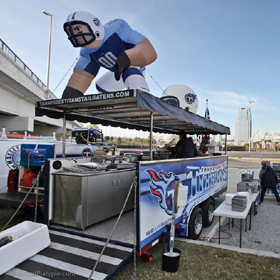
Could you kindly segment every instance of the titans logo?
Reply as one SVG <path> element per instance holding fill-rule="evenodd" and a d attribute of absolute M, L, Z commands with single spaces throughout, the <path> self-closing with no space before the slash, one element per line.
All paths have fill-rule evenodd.
<path fill-rule="evenodd" d="M 172 198 L 174 194 L 175 184 L 176 184 L 175 179 L 176 175 L 175 174 L 171 172 L 172 173 L 167 174 L 163 171 L 155 172 L 157 171 L 150 169 L 144 170 L 149 174 L 150 178 L 150 190 L 151 194 L 157 198 L 160 207 L 165 210 L 168 215 L 172 215 Z"/>
<path fill-rule="evenodd" d="M 190 104 L 194 103 L 197 98 L 196 94 L 189 93 L 185 95 L 185 101 L 189 104 Z"/>
<path fill-rule="evenodd" d="M 98 18 L 94 18 L 93 21 L 95 25 L 99 27 L 100 26 L 100 22 Z"/>
<path fill-rule="evenodd" d="M 84 150 L 83 148 L 82 155 L 84 157 L 94 156 L 93 155 L 93 153 L 91 149 L 89 148 L 85 148 Z"/>

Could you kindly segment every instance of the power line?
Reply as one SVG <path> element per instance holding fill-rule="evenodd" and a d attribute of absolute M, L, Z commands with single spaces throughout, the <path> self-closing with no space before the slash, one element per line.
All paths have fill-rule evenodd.
<path fill-rule="evenodd" d="M 163 93 L 164 91 L 156 81 L 152 76 L 148 70 L 149 69 L 146 69 L 150 76 L 153 80 L 158 86 L 162 91 Z"/>
<path fill-rule="evenodd" d="M 66 73 L 56 87 L 53 92 L 55 92 L 55 91 L 64 79 L 68 73 L 72 68 L 74 64 L 75 64 L 79 57 L 80 56 L 78 56 L 73 63 Z"/>
<path fill-rule="evenodd" d="M 53 91 L 54 94 L 55 91 L 67 75 L 72 68 L 74 64 L 75 64 L 79 57 L 79 55 L 72 64 L 71 66 L 65 74 L 61 80 L 58 84 Z M 146 69 L 152 79 L 158 86 L 162 91 L 163 93 L 164 91 L 153 77 L 150 72 Z"/>

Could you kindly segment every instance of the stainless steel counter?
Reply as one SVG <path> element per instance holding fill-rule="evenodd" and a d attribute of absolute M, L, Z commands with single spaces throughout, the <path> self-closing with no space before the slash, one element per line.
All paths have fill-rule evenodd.
<path fill-rule="evenodd" d="M 88 226 L 119 214 L 122 208 L 136 173 L 136 168 L 131 168 L 129 169 L 113 169 L 106 171 L 92 170 L 82 173 L 66 172 L 59 172 L 54 175 L 54 214 L 53 223 L 63 225 L 84 229 Z M 134 201 L 134 193 L 132 191 L 126 206 L 125 211 L 133 209 Z"/>

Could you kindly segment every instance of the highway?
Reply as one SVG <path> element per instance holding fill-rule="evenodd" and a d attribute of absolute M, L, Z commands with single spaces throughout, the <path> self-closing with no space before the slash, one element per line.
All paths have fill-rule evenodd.
<path fill-rule="evenodd" d="M 251 169 L 249 168 L 260 169 L 261 167 L 261 161 L 264 160 L 272 162 L 270 163 L 276 162 L 280 162 L 280 152 L 264 152 L 266 151 L 260 152 L 250 152 L 252 153 L 246 152 L 241 152 L 229 151 L 231 152 L 227 152 L 228 158 L 229 167 L 232 168 Z"/>
<path fill-rule="evenodd" d="M 242 158 L 246 158 L 257 159 L 257 158 L 262 159 L 280 159 L 280 151 L 276 152 L 264 151 L 260 151 L 254 152 L 256 151 L 251 151 L 250 153 L 246 151 L 227 151 L 227 155 L 230 157 Z M 223 151 L 222 153 L 224 153 Z"/>

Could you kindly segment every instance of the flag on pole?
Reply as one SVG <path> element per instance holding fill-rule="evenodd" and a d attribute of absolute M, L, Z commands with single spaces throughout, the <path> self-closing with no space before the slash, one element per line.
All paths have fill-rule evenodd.
<path fill-rule="evenodd" d="M 206 119 L 210 119 L 210 115 L 208 107 L 208 99 L 206 99 L 206 104 L 205 117 Z"/>
<path fill-rule="evenodd" d="M 201 144 L 200 149 L 202 152 L 202 153 L 206 153 L 208 150 L 208 146 L 205 145 L 210 143 L 209 142 L 210 135 L 208 135 L 202 134 L 202 140 Z M 208 99 L 206 99 L 206 103 L 205 118 L 210 120 L 210 115 L 208 107 Z"/>

